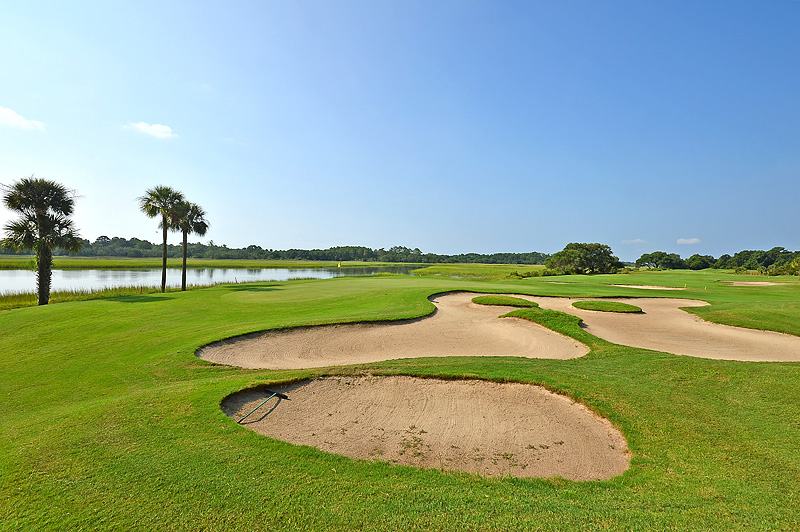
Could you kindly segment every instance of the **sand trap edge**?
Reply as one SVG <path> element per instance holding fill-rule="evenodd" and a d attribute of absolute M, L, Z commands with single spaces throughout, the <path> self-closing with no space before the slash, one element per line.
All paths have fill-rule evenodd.
<path fill-rule="evenodd" d="M 446 379 L 393 376 L 358 375 L 325 377 L 267 387 L 288 394 L 290 400 L 278 402 L 274 398 L 248 418 L 242 426 L 269 437 L 296 445 L 307 445 L 339 456 L 453 472 L 459 471 L 487 477 L 543 478 L 560 477 L 576 481 L 609 479 L 624 473 L 630 466 L 630 453 L 624 436 L 611 422 L 581 403 L 537 385 L 517 383 L 500 383 L 476 379 Z M 263 386 L 255 386 L 226 396 L 220 403 L 221 410 L 232 419 L 239 419 L 267 397 Z"/>

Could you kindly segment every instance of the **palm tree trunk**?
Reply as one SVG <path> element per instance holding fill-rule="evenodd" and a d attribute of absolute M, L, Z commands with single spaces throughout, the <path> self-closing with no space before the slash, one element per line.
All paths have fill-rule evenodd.
<path fill-rule="evenodd" d="M 182 273 L 182 277 L 181 290 L 184 291 L 186 290 L 187 260 L 187 249 L 188 231 L 183 229 L 183 252 Z"/>
<path fill-rule="evenodd" d="M 168 221 L 165 215 L 163 218 L 163 234 L 162 257 L 162 269 L 161 292 L 164 293 L 165 291 L 166 284 L 167 264 L 167 241 Z"/>
<path fill-rule="evenodd" d="M 37 299 L 38 305 L 47 305 L 49 302 L 51 283 L 52 267 L 52 250 L 49 249 L 48 246 L 40 241 L 37 248 Z"/>

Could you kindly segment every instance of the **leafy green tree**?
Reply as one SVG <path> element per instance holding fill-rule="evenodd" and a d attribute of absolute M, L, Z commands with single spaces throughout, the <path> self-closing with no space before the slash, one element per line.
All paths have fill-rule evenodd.
<path fill-rule="evenodd" d="M 37 300 L 39 305 L 49 304 L 52 273 L 53 251 L 58 248 L 77 253 L 83 244 L 69 216 L 73 213 L 74 203 L 74 192 L 55 182 L 31 176 L 23 179 L 9 186 L 3 186 L 3 201 L 6 207 L 22 216 L 18 219 L 5 224 L 6 237 L 2 241 L 3 248 L 19 251 L 35 251 L 37 274 Z"/>
<path fill-rule="evenodd" d="M 566 274 L 584 273 L 582 256 L 580 252 L 574 249 L 565 248 L 565 249 L 552 255 L 546 262 L 546 267 L 553 270 L 562 271 Z"/>
<path fill-rule="evenodd" d="M 612 252 L 611 248 L 607 245 L 596 243 L 570 243 L 560 252 L 556 253 L 546 261 L 546 266 L 551 269 L 562 270 L 566 273 L 594 274 L 599 273 L 613 273 L 624 266 L 621 262 Z"/>
<path fill-rule="evenodd" d="M 685 269 L 686 267 L 685 261 L 676 253 L 670 253 L 665 256 L 662 263 L 662 267 L 668 269 Z"/>
<path fill-rule="evenodd" d="M 676 253 L 668 253 L 661 251 L 656 251 L 651 253 L 643 254 L 635 263 L 637 267 L 663 268 L 670 269 L 681 269 L 686 268 L 686 265 L 682 258 Z"/>
<path fill-rule="evenodd" d="M 201 236 L 205 235 L 210 225 L 205 218 L 206 213 L 199 205 L 184 201 L 177 205 L 172 222 L 172 228 L 182 231 L 182 273 L 181 290 L 186 291 L 187 254 L 188 244 L 188 234 L 193 233 Z"/>
<path fill-rule="evenodd" d="M 708 268 L 712 268 L 716 262 L 713 256 L 709 255 L 703 255 L 695 254 L 685 260 L 686 266 L 690 269 L 695 270 L 699 270 Z"/>
<path fill-rule="evenodd" d="M 735 268 L 736 266 L 731 255 L 727 254 L 723 254 L 718 258 L 713 267 L 713 268 L 718 269 L 728 269 Z"/>
<path fill-rule="evenodd" d="M 636 260 L 635 264 L 637 267 L 641 267 L 658 268 L 666 253 L 661 251 L 657 251 L 655 252 L 642 254 L 640 258 Z"/>
<path fill-rule="evenodd" d="M 159 226 L 162 230 L 163 237 L 162 252 L 162 272 L 161 291 L 165 293 L 166 283 L 167 257 L 167 234 L 172 225 L 172 220 L 175 218 L 177 206 L 184 201 L 183 194 L 167 186 L 156 186 L 146 191 L 144 196 L 138 198 L 140 209 L 149 217 L 153 218 L 161 216 Z"/>

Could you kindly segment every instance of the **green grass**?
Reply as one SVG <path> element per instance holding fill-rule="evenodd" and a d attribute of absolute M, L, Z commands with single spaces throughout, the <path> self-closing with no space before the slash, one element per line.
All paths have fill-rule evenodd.
<path fill-rule="evenodd" d="M 344 267 L 361 267 L 404 266 L 409 264 L 401 263 L 390 263 L 347 261 L 340 262 L 332 261 L 259 260 L 229 259 L 196 259 L 188 258 L 186 267 L 195 269 L 210 268 L 253 269 L 276 268 L 313 269 L 324 268 L 337 268 L 340 263 Z M 69 270 L 92 269 L 160 269 L 162 265 L 161 258 L 88 257 L 66 256 L 56 256 L 54 260 L 54 269 Z M 17 269 L 34 269 L 34 256 L 0 255 L 0 270 Z M 168 258 L 168 268 L 182 268 L 182 258 Z"/>
<path fill-rule="evenodd" d="M 63 303 L 73 301 L 82 301 L 107 297 L 113 297 L 148 294 L 153 293 L 160 292 L 160 288 L 145 288 L 129 286 L 127 287 L 118 287 L 99 290 L 75 290 L 55 291 L 51 292 L 51 304 Z M 37 305 L 37 295 L 32 292 L 23 292 L 25 293 L 4 294 L 0 296 L 0 310 L 7 310 Z"/>
<path fill-rule="evenodd" d="M 473 298 L 472 302 L 477 304 L 495 306 L 527 307 L 537 307 L 538 303 L 517 297 L 497 295 L 488 295 L 486 296 L 478 296 Z"/>
<path fill-rule="evenodd" d="M 586 357 L 566 361 L 504 357 L 465 357 L 398 360 L 354 367 L 285 371 L 245 370 L 210 364 L 193 357 L 195 349 L 213 340 L 267 328 L 337 322 L 413 318 L 433 311 L 428 295 L 451 290 L 577 297 L 665 296 L 704 299 L 712 303 L 703 318 L 800 334 L 800 282 L 785 277 L 783 286 L 734 288 L 715 281 L 738 277 L 724 272 L 644 272 L 630 275 L 557 278 L 573 284 L 550 284 L 552 278 L 488 281 L 400 276 L 230 285 L 166 294 L 138 294 L 0 312 L 0 530 L 747 530 L 797 530 L 800 526 L 800 363 L 746 363 L 698 359 L 615 345 L 588 335 L 573 316 L 537 308 L 516 309 L 512 314 L 541 323 L 586 343 L 592 350 Z M 447 378 L 471 378 L 539 384 L 579 400 L 620 427 L 633 453 L 629 472 L 606 482 L 575 482 L 558 479 L 490 479 L 347 458 L 266 438 L 234 423 L 219 410 L 224 396 L 256 384 L 284 382 L 316 375 L 365 372 Z M 636 291 L 608 285 L 620 283 L 687 286 L 683 292 Z"/>
<path fill-rule="evenodd" d="M 414 275 L 421 276 L 442 276 L 478 280 L 494 280 L 505 279 L 516 273 L 544 269 L 544 265 L 506 265 L 484 264 L 438 264 L 430 266 L 424 267 L 414 271 Z"/>
<path fill-rule="evenodd" d="M 576 301 L 572 303 L 572 306 L 576 308 L 587 310 L 622 313 L 639 313 L 643 311 L 640 307 L 633 305 L 619 302 L 607 301 L 588 300 L 586 301 Z"/>
<path fill-rule="evenodd" d="M 115 298 L 123 296 L 136 296 L 161 293 L 159 287 L 124 286 L 93 290 L 87 290 L 81 289 L 52 291 L 50 299 L 50 304 L 62 303 L 107 298 Z M 37 295 L 31 291 L 22 293 L 4 294 L 0 295 L 0 310 L 9 310 L 37 305 Z M 166 293 L 179 292 L 181 288 L 173 287 L 166 287 Z M 186 290 L 195 290 L 203 287 L 189 285 Z"/>

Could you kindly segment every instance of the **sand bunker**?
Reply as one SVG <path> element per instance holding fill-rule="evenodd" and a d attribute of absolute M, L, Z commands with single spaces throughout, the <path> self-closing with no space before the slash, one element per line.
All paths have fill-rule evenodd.
<path fill-rule="evenodd" d="M 610 286 L 629 288 L 639 289 L 656 290 L 684 290 L 684 287 L 668 287 L 664 286 L 642 285 L 635 285 L 617 284 L 613 284 Z"/>
<path fill-rule="evenodd" d="M 500 384 L 481 381 L 446 381 L 405 377 L 334 377 L 276 388 L 289 396 L 289 401 L 273 399 L 242 424 L 264 435 L 296 444 L 307 445 L 345 456 L 447 470 L 458 470 L 488 476 L 543 477 L 559 476 L 574 480 L 608 479 L 624 472 L 630 463 L 625 439 L 609 422 L 578 403 L 535 386 L 519 384 Z M 238 420 L 267 397 L 264 391 L 249 390 L 226 398 L 222 405 L 226 414 Z"/>
<path fill-rule="evenodd" d="M 583 356 L 590 350 L 584 345 L 527 320 L 498 317 L 514 308 L 479 305 L 471 302 L 475 293 L 457 293 L 436 296 L 431 299 L 438 309 L 432 316 L 417 320 L 389 323 L 330 325 L 271 331 L 245 336 L 211 344 L 198 351 L 197 356 L 205 360 L 247 368 L 294 369 L 365 363 L 402 358 L 457 356 L 512 356 L 534 358 L 568 359 Z"/>
<path fill-rule="evenodd" d="M 776 286 L 782 283 L 769 282 L 767 281 L 722 281 L 730 286 L 738 287 L 753 286 L 763 287 L 766 286 Z"/>
<path fill-rule="evenodd" d="M 683 311 L 678 307 L 691 307 L 708 305 L 701 301 L 682 299 L 645 298 L 627 299 L 603 299 L 607 301 L 631 302 L 643 309 L 643 313 L 610 313 L 577 309 L 571 305 L 576 299 L 518 296 L 538 303 L 541 307 L 565 312 L 582 318 L 589 333 L 614 343 L 684 355 L 706 358 L 745 361 L 800 361 L 800 337 L 781 333 L 742 328 L 706 322 L 696 316 Z"/>
<path fill-rule="evenodd" d="M 197 356 L 210 361 L 247 368 L 294 369 L 365 363 L 402 358 L 457 356 L 509 356 L 562 359 L 579 357 L 589 352 L 586 346 L 526 320 L 498 317 L 513 308 L 479 305 L 471 302 L 475 293 L 457 293 L 437 296 L 432 299 L 438 311 L 428 318 L 394 323 L 351 324 L 296 328 L 248 335 L 212 344 L 198 351 Z M 635 298 L 634 303 L 643 309 L 643 314 L 608 313 L 577 309 L 571 305 L 576 299 L 516 295 L 522 298 L 535 301 L 542 307 L 562 311 L 582 318 L 589 333 L 614 343 L 683 355 L 716 359 L 765 362 L 800 361 L 800 336 L 728 326 L 705 321 L 679 308 L 708 305 L 701 301 L 683 299 Z M 606 299 L 610 301 L 626 302 L 630 299 Z"/>

